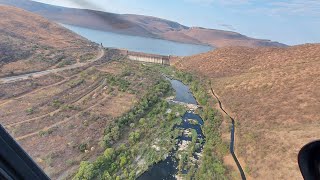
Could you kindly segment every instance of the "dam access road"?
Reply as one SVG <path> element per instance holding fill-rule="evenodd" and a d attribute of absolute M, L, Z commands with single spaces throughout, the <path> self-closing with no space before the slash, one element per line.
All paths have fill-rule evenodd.
<path fill-rule="evenodd" d="M 98 56 L 93 59 L 92 59 L 85 63 L 78 63 L 71 65 L 65 67 L 52 69 L 41 71 L 29 73 L 24 74 L 20 75 L 12 76 L 1 78 L 0 79 L 0 84 L 9 83 L 28 79 L 32 78 L 39 77 L 50 74 L 51 73 L 56 73 L 77 68 L 82 67 L 89 64 L 99 60 L 105 55 L 105 51 L 103 47 L 101 47 L 99 52 Z"/>

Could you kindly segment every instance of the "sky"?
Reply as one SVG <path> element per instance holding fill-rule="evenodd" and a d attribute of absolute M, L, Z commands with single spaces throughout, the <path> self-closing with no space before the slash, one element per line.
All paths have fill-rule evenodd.
<path fill-rule="evenodd" d="M 34 0 L 36 1 L 61 6 L 78 8 L 99 10 L 109 12 L 124 14 L 136 14 L 153 16 L 175 21 L 188 26 L 197 26 L 216 29 L 235 31 L 251 37 L 276 41 L 290 45 L 294 45 L 308 43 L 320 43 L 320 0 L 163 0 L 159 1 L 143 0 Z"/>

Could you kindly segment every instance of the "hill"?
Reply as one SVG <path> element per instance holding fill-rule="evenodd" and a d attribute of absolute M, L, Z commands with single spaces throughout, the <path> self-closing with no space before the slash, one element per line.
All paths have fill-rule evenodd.
<path fill-rule="evenodd" d="M 79 61 L 84 61 L 90 57 L 95 56 L 98 52 L 98 47 L 92 43 L 57 24 L 50 22 L 38 15 L 28 12 L 24 10 L 8 6 L 4 6 L 0 5 L 0 17 L 1 15 L 0 24 L 1 28 L 0 33 L 1 48 L 0 49 L 0 76 L 5 76 L 42 70 L 57 66 L 61 66 L 73 64 Z"/>
<path fill-rule="evenodd" d="M 196 27 L 188 27 L 175 22 L 154 17 L 128 14 L 118 14 L 82 9 L 78 9 L 68 8 L 44 4 L 28 0 L 0 0 L 0 4 L 4 4 L 16 6 L 38 14 L 56 22 L 73 25 L 95 29 L 100 30 L 126 34 L 147 37 L 158 38 L 180 42 L 186 43 L 203 44 L 207 44 L 215 47 L 236 46 L 261 47 L 262 46 L 286 46 L 283 44 L 267 40 L 256 39 L 245 36 L 235 32 L 226 31 Z"/>
<path fill-rule="evenodd" d="M 115 179 L 120 174 L 122 179 L 134 179 L 170 152 L 175 143 L 177 133 L 171 129 L 179 122 L 172 119 L 168 122 L 167 108 L 172 108 L 171 117 L 181 119 L 173 115 L 177 113 L 181 114 L 185 111 L 182 106 L 170 105 L 165 101 L 166 97 L 173 94 L 171 87 L 158 70 L 132 61 L 126 61 L 120 51 L 115 49 L 102 49 L 56 24 L 50 22 L 39 16 L 14 7 L 0 6 L 0 28 L 2 74 L 10 77 L 14 74 L 51 68 L 51 70 L 41 71 L 39 75 L 23 74 L 29 78 L 20 78 L 13 81 L 5 81 L 0 77 L 0 123 L 15 139 L 51 179 L 72 179 L 76 174 L 81 179 L 102 179 L 100 172 L 83 166 L 94 161 L 105 164 L 94 168 L 107 169 L 102 171 L 105 179 Z M 111 160 L 102 159 L 110 149 L 115 150 Z M 57 68 L 67 60 L 77 64 L 62 68 Z M 155 142 L 159 144 L 159 151 L 151 147 Z M 6 74 L 10 66 L 13 73 Z M 93 56 L 97 52 L 99 48 L 99 57 Z M 86 174 L 81 178 L 83 170 Z M 94 174 L 98 177 L 87 176 Z M 91 59 L 83 64 L 87 58 Z"/>
<path fill-rule="evenodd" d="M 319 128 L 320 110 L 320 95 L 319 91 L 320 83 L 319 79 L 320 73 L 320 44 L 308 44 L 286 48 L 257 48 L 233 47 L 218 49 L 211 52 L 176 60 L 174 66 L 197 74 L 205 77 L 211 80 L 212 87 L 220 97 L 224 105 L 235 118 L 238 123 L 236 131 L 237 135 L 236 148 L 237 153 L 241 158 L 245 159 L 244 168 L 248 174 L 254 179 L 301 179 L 300 173 L 297 162 L 297 155 L 302 146 L 320 137 Z"/>

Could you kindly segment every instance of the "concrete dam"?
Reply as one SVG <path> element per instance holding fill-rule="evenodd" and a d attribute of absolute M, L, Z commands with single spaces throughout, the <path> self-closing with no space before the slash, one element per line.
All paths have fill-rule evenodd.
<path fill-rule="evenodd" d="M 165 65 L 170 65 L 170 56 L 165 56 L 159 55 L 149 54 L 134 52 L 127 52 L 127 58 L 134 61 L 145 62 L 149 63 L 153 63 Z"/>
<path fill-rule="evenodd" d="M 142 62 L 159 64 L 166 65 L 170 66 L 170 59 L 175 57 L 173 56 L 167 56 L 152 54 L 148 54 L 146 53 L 129 51 L 125 49 L 109 48 L 106 49 L 109 50 L 107 49 L 114 50 L 115 50 L 124 56 L 128 59 L 134 61 Z"/>

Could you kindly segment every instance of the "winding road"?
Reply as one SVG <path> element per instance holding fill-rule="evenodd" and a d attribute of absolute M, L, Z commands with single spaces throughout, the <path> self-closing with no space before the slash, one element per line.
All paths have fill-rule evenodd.
<path fill-rule="evenodd" d="M 62 71 L 69 70 L 77 68 L 82 67 L 98 60 L 102 58 L 105 54 L 105 52 L 103 48 L 101 46 L 100 51 L 97 57 L 85 63 L 78 63 L 68 66 L 60 68 L 51 69 L 37 72 L 30 73 L 14 76 L 7 77 L 3 78 L 0 78 L 0 84 L 9 83 L 28 79 L 32 78 L 39 77 L 50 74 L 51 73 L 57 73 Z"/>
<path fill-rule="evenodd" d="M 230 148 L 230 152 L 237 166 L 241 176 L 242 180 L 246 180 L 246 177 L 244 172 L 239 161 L 236 156 L 234 150 L 235 129 L 235 122 L 234 118 L 233 118 L 225 111 L 219 98 L 214 92 L 212 88 L 211 87 L 211 91 L 213 95 L 218 101 L 220 109 L 232 120 L 231 135 Z"/>

